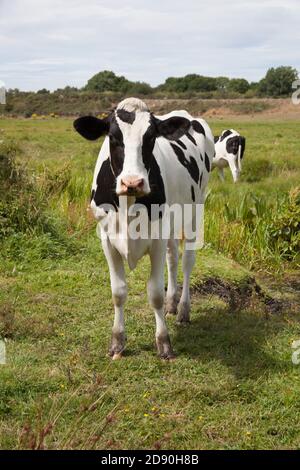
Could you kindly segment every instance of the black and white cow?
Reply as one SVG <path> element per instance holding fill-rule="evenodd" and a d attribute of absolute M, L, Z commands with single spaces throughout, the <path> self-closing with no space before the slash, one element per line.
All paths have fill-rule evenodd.
<path fill-rule="evenodd" d="M 224 168 L 228 165 L 230 169 L 235 183 L 238 179 L 241 171 L 241 161 L 243 157 L 245 149 L 245 138 L 233 129 L 229 130 L 224 130 L 221 135 L 214 138 L 215 144 L 215 156 L 213 160 L 212 169 L 218 168 L 221 179 L 224 181 Z"/>
<path fill-rule="evenodd" d="M 214 154 L 214 145 L 212 133 L 206 122 L 201 119 L 195 119 L 185 111 L 175 111 L 160 117 L 153 115 L 142 100 L 129 98 L 121 102 L 107 118 L 99 119 L 90 116 L 79 118 L 74 122 L 75 129 L 85 138 L 93 140 L 106 135 L 100 151 L 94 174 L 91 205 L 95 218 L 100 221 L 101 240 L 110 271 L 111 287 L 115 313 L 110 352 L 113 359 L 121 357 L 125 344 L 124 305 L 127 295 L 124 261 L 128 262 L 130 269 L 134 269 L 139 259 L 148 253 L 151 263 L 151 270 L 147 287 L 149 301 L 154 310 L 156 322 L 156 343 L 160 358 L 171 359 L 173 354 L 165 320 L 164 301 L 164 266 L 167 258 L 168 276 L 168 284 L 166 302 L 166 312 L 177 313 L 177 321 L 182 324 L 190 321 L 190 275 L 195 259 L 195 250 L 187 249 L 185 239 L 183 254 L 183 289 L 177 310 L 177 284 L 178 240 L 172 236 L 167 240 L 163 238 L 132 239 L 127 233 L 128 209 L 139 203 L 146 207 L 147 222 L 151 227 L 151 207 L 156 204 L 172 206 L 177 203 L 181 208 L 186 204 L 194 205 L 204 203 L 205 193 Z M 114 215 L 117 219 L 118 236 L 112 236 L 107 228 L 107 220 Z M 103 204 L 110 204 L 116 211 L 103 209 Z"/>

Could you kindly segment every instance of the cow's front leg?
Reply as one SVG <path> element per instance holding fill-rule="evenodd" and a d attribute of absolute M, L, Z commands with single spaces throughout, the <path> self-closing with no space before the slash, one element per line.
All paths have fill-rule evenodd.
<path fill-rule="evenodd" d="M 109 350 L 109 354 L 113 359 L 117 359 L 121 357 L 125 347 L 126 338 L 125 335 L 124 309 L 124 305 L 127 295 L 127 287 L 124 266 L 122 258 L 118 251 L 113 247 L 108 239 L 102 241 L 102 243 L 105 255 L 108 263 L 110 274 L 112 297 L 114 305 L 114 309 L 115 313 L 114 318 L 114 322 L 112 330 L 112 334 L 111 345 Z"/>
<path fill-rule="evenodd" d="M 170 359 L 174 358 L 174 354 L 172 348 L 166 324 L 164 310 L 164 269 L 166 254 L 166 248 L 167 240 L 154 240 L 150 252 L 151 268 L 151 272 L 148 284 L 148 296 L 150 304 L 154 310 L 156 323 L 156 343 L 159 356 L 163 359 Z"/>

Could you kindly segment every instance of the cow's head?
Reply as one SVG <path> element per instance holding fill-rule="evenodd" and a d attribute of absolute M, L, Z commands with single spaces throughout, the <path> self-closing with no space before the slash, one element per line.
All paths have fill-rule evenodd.
<path fill-rule="evenodd" d="M 108 135 L 109 139 L 111 168 L 116 179 L 116 192 L 119 196 L 124 195 L 139 197 L 145 196 L 151 192 L 148 175 L 156 138 L 162 136 L 170 140 L 177 140 L 188 131 L 191 122 L 186 118 L 174 116 L 164 120 L 160 120 L 152 114 L 141 100 L 134 98 L 128 98 L 121 102 L 113 112 L 105 119 L 100 119 L 90 116 L 78 118 L 74 123 L 75 130 L 88 140 L 95 140 L 104 135 Z"/>

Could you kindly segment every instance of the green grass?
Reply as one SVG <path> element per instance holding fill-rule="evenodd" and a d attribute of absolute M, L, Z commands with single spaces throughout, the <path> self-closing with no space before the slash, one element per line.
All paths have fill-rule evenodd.
<path fill-rule="evenodd" d="M 202 449 L 300 448 L 299 366 L 291 364 L 292 341 L 300 338 L 299 323 L 299 284 L 296 260 L 288 260 L 270 248 L 266 240 L 259 241 L 259 230 L 247 225 L 248 203 L 240 207 L 242 197 L 251 192 L 266 203 L 252 222 L 259 227 L 263 219 L 270 221 L 283 195 L 300 182 L 300 149 L 297 122 L 211 122 L 215 134 L 226 128 L 238 128 L 247 138 L 243 178 L 237 186 L 232 183 L 230 174 L 226 174 L 226 184 L 219 183 L 217 174 L 212 174 L 206 219 L 206 248 L 197 254 L 197 262 L 192 276 L 193 298 L 191 327 L 180 329 L 172 318 L 168 320 L 172 342 L 177 355 L 176 361 L 169 363 L 157 359 L 154 344 L 154 316 L 146 300 L 145 286 L 149 270 L 149 259 L 143 259 L 135 271 L 128 273 L 129 297 L 126 305 L 127 353 L 123 360 L 113 362 L 106 356 L 113 318 L 108 269 L 95 232 L 95 224 L 87 216 L 90 182 L 99 145 L 84 142 L 71 131 L 71 120 L 44 121 L 0 120 L 0 139 L 14 139 L 20 148 L 19 162 L 35 179 L 39 196 L 48 202 L 43 210 L 52 224 L 50 233 L 43 225 L 14 233 L 1 242 L 0 265 L 0 324 L 6 340 L 8 364 L 0 367 L 0 448 L 17 448 Z M 242 301 L 234 308 L 216 295 L 199 293 L 202 283 L 210 279 L 221 279 L 240 293 Z M 283 303 L 278 313 L 270 313 L 256 295 L 245 299 L 245 287 L 254 278 L 267 293 Z M 258 168 L 256 181 L 248 181 L 253 161 Z M 265 173 L 258 161 L 272 162 L 271 174 Z M 226 215 L 225 202 L 231 212 Z"/>

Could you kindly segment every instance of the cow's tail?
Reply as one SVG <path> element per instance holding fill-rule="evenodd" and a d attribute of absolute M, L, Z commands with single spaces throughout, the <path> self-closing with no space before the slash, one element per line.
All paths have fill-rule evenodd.
<path fill-rule="evenodd" d="M 238 154 L 238 169 L 240 173 L 241 170 L 241 160 L 242 148 L 242 144 L 241 139 L 239 139 Z"/>

